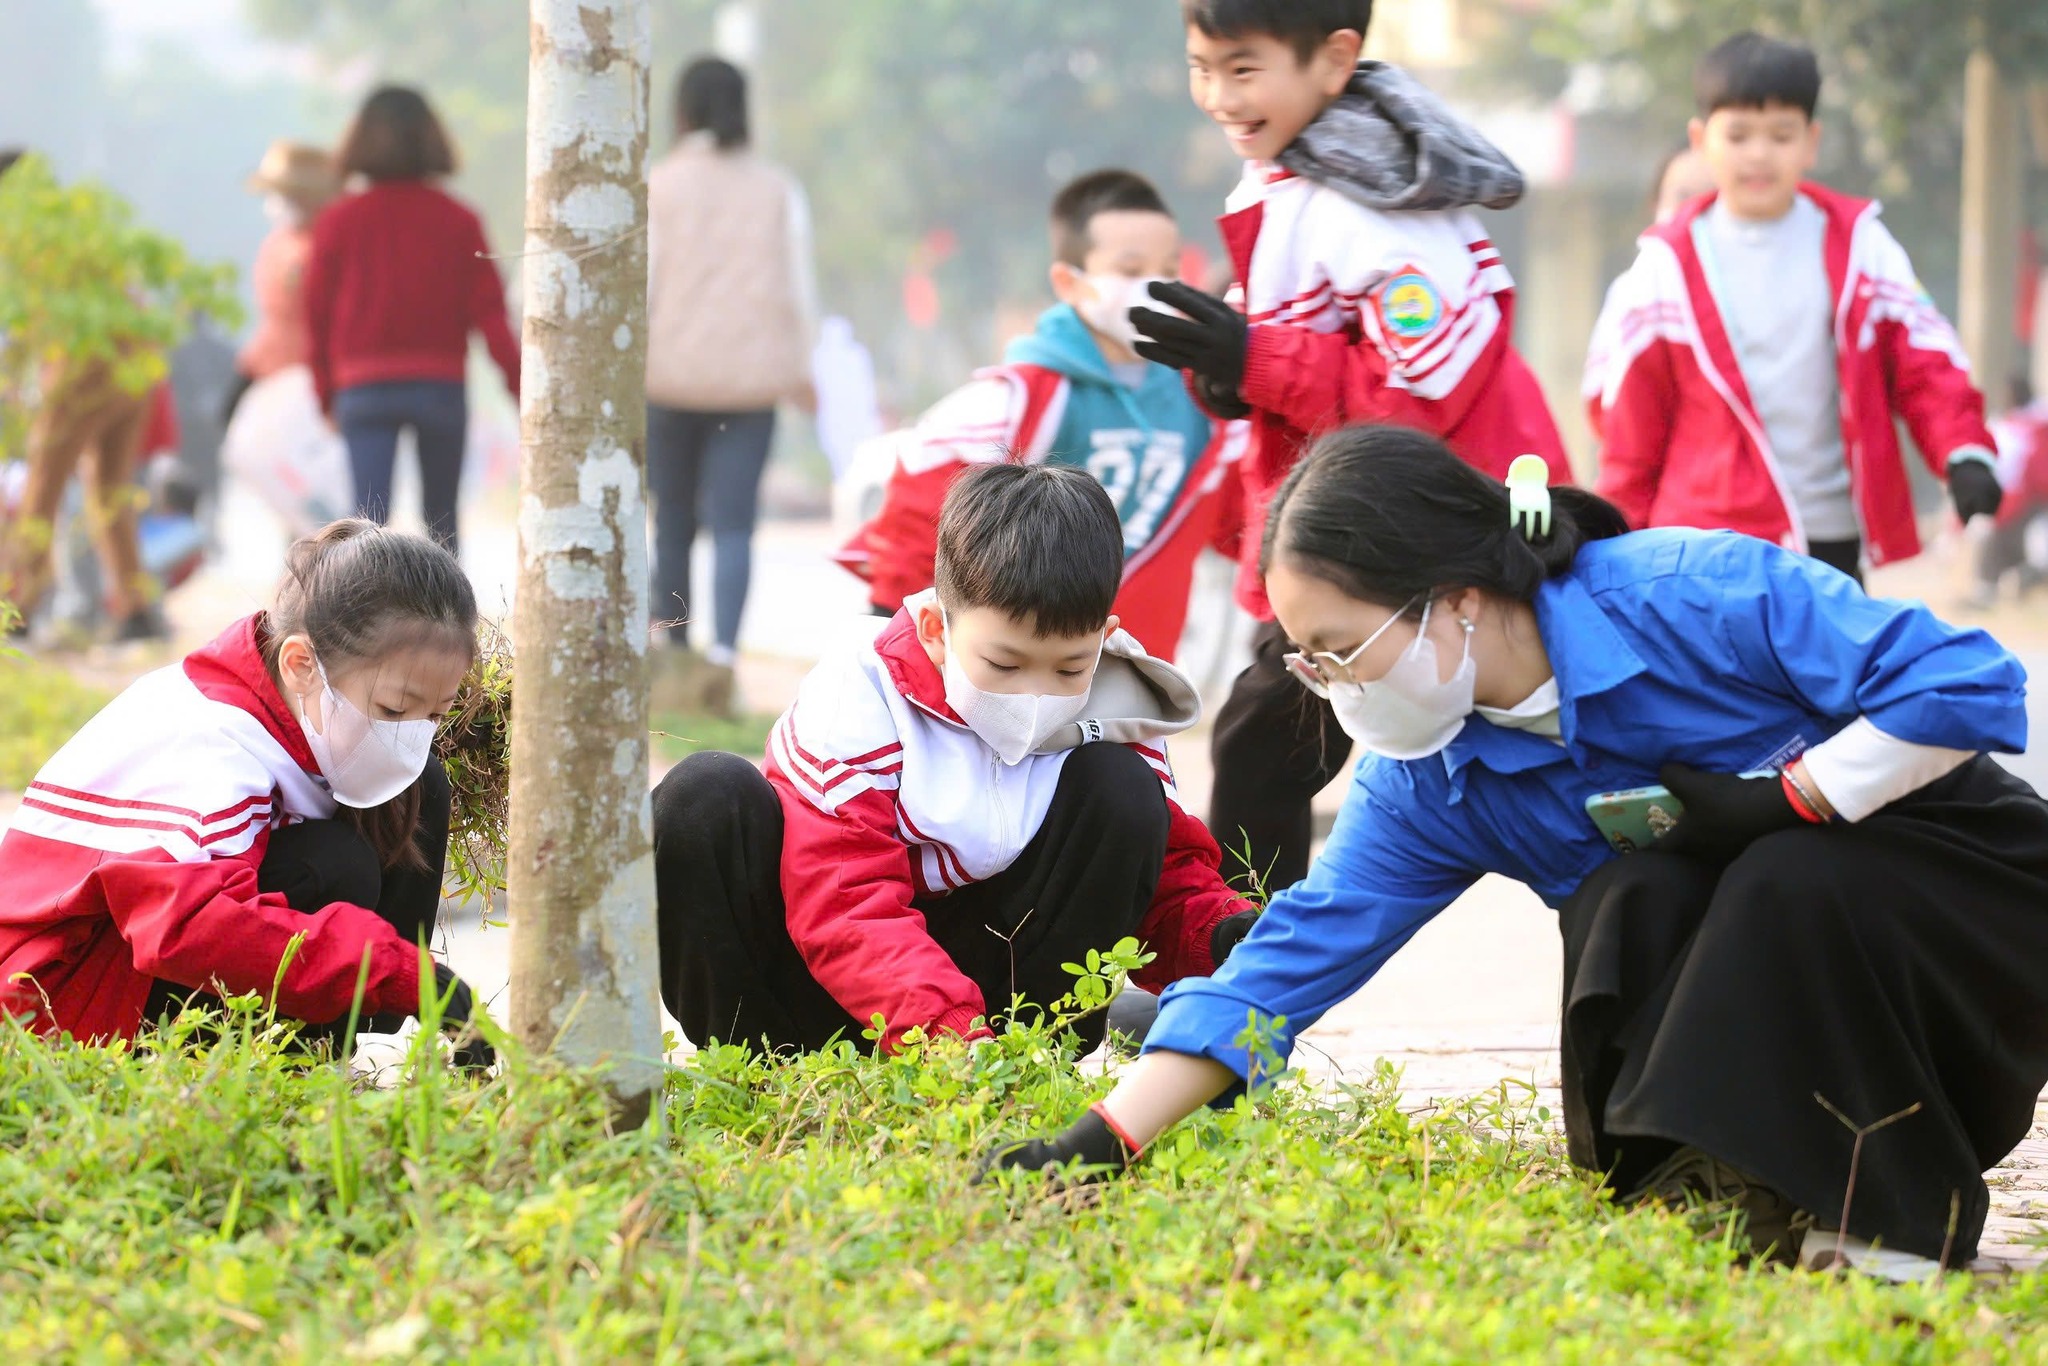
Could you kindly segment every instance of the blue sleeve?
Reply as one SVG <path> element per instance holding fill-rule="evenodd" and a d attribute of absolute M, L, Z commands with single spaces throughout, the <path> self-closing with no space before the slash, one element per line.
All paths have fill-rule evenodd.
<path fill-rule="evenodd" d="M 2022 753 L 2027 745 L 2026 672 L 2017 659 L 1982 630 L 1951 627 L 1919 603 L 1870 598 L 1847 576 L 1809 559 L 1758 541 L 1737 551 L 1750 561 L 1741 574 L 1759 598 L 1751 610 L 1719 610 L 1713 615 L 1736 662 L 1754 683 L 1792 697 L 1814 712 L 1848 721 L 1862 715 L 1890 736 L 1913 743 L 1966 751 Z"/>
<path fill-rule="evenodd" d="M 1144 1051 L 1164 1050 L 1205 1057 L 1226 1065 L 1248 1084 L 1263 1084 L 1284 1067 L 1296 1036 L 1358 990 L 1427 922 L 1470 887 L 1481 871 L 1442 852 L 1454 837 L 1458 811 L 1448 804 L 1428 814 L 1435 841 L 1419 834 L 1409 818 L 1411 787 L 1402 786 L 1409 775 L 1381 774 L 1382 781 L 1371 781 L 1368 761 L 1348 792 L 1328 844 L 1304 881 L 1276 895 L 1257 924 L 1213 977 L 1184 979 L 1167 990 Z M 1272 1057 L 1255 1058 L 1249 1036 L 1254 1028 L 1265 1035 Z"/>

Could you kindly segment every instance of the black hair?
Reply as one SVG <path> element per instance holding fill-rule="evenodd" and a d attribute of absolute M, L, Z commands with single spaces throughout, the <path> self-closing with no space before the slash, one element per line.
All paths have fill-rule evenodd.
<path fill-rule="evenodd" d="M 1723 41 L 1702 58 L 1695 69 L 1694 86 L 1698 113 L 1703 119 L 1724 108 L 1760 109 L 1773 104 L 1800 108 L 1810 120 L 1818 107 L 1822 79 L 1815 53 L 1805 46 L 1746 31 Z"/>
<path fill-rule="evenodd" d="M 719 149 L 729 151 L 744 147 L 750 142 L 747 77 L 734 64 L 714 56 L 691 61 L 682 71 L 677 82 L 675 101 L 677 122 L 684 132 L 708 132 Z"/>
<path fill-rule="evenodd" d="M 1087 173 L 1065 186 L 1054 199 L 1051 210 L 1051 235 L 1055 259 L 1080 269 L 1093 245 L 1091 227 L 1096 216 L 1112 212 L 1147 212 L 1172 217 L 1171 211 L 1154 185 L 1138 173 L 1119 169 L 1105 169 Z"/>
<path fill-rule="evenodd" d="M 390 530 L 367 520 L 346 518 L 296 542 L 288 552 L 286 574 L 260 632 L 261 651 L 275 683 L 280 680 L 278 659 L 283 640 L 296 634 L 307 637 L 331 681 L 392 651 L 429 643 L 440 643 L 475 654 L 478 614 L 473 588 L 451 552 L 431 540 Z M 387 867 L 424 866 L 412 839 L 421 813 L 418 783 L 389 802 L 366 811 L 344 809 Z"/>
<path fill-rule="evenodd" d="M 1183 23 L 1214 39 L 1235 39 L 1266 35 L 1291 45 L 1300 61 L 1305 62 L 1335 33 L 1348 30 L 1364 35 L 1368 32 L 1373 12 L 1373 0 L 1182 0 Z"/>
<path fill-rule="evenodd" d="M 1027 622 L 1040 638 L 1080 635 L 1103 628 L 1109 617 L 1123 576 L 1124 536 L 1115 506 L 1102 486 L 1083 470 L 1064 466 L 1005 463 L 977 466 L 958 477 L 945 498 L 937 529 L 936 584 L 940 602 L 950 613 L 988 607 Z"/>
<path fill-rule="evenodd" d="M 1462 461 L 1434 436 L 1399 426 L 1363 426 L 1340 430 L 1321 439 L 1285 479 L 1270 508 L 1261 559 L 1262 573 L 1282 561 L 1362 601 L 1420 612 L 1422 599 L 1474 588 L 1519 601 L 1530 601 L 1544 582 L 1567 572 L 1582 545 L 1626 533 L 1626 521 L 1616 508 L 1588 490 L 1553 486 L 1551 533 L 1533 542 L 1512 523 L 1507 486 Z"/>
<path fill-rule="evenodd" d="M 359 174 L 374 182 L 428 179 L 453 175 L 459 163 L 453 142 L 422 92 L 403 86 L 385 86 L 373 91 L 364 103 L 335 153 L 334 164 L 338 175 L 343 178 Z"/>
<path fill-rule="evenodd" d="M 0 176 L 4 176 L 17 163 L 28 155 L 27 149 L 19 147 L 0 148 Z"/>

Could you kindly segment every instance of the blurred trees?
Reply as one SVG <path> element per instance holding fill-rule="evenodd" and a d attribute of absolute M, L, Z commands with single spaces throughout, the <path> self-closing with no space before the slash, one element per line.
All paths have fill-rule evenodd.
<path fill-rule="evenodd" d="M 891 373 L 912 375 L 914 402 L 990 358 L 989 320 L 998 302 L 1031 303 L 1045 296 L 1045 210 L 1060 181 L 1099 165 L 1126 164 L 1159 180 L 1194 239 L 1213 249 L 1212 219 L 1239 165 L 1188 101 L 1177 6 L 1167 0 L 1082 5 L 1056 0 L 753 0 L 761 34 L 755 109 L 765 151 L 799 175 L 812 197 L 826 307 L 851 316 Z M 469 162 L 463 183 L 489 214 L 500 249 L 519 240 L 526 28 L 508 20 L 505 0 L 245 0 L 250 15 L 272 36 L 310 43 L 335 68 L 425 85 L 455 127 Z M 674 75 L 685 60 L 710 46 L 717 0 L 655 0 L 655 148 L 668 146 Z M 904 322 L 902 283 L 910 269 L 928 270 L 940 293 L 942 338 L 919 336 Z"/>

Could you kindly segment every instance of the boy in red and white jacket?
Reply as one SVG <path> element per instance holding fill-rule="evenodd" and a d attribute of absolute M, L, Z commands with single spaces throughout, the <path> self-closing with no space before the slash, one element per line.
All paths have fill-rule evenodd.
<path fill-rule="evenodd" d="M 1183 0 L 1193 97 L 1248 165 L 1220 226 L 1238 277 L 1242 312 L 1181 286 L 1153 286 L 1152 295 L 1185 317 L 1138 309 L 1139 353 L 1188 372 L 1195 394 L 1219 417 L 1250 417 L 1254 434 L 1245 460 L 1240 602 L 1263 621 L 1253 661 L 1217 718 L 1211 827 L 1238 863 L 1277 887 L 1296 881 L 1308 871 L 1311 799 L 1347 761 L 1351 745 L 1324 702 L 1305 703 L 1281 661 L 1288 647 L 1266 600 L 1257 570 L 1266 506 L 1309 442 L 1335 428 L 1358 423 L 1399 423 L 1439 436 L 1463 459 L 1499 479 L 1523 453 L 1543 456 L 1560 479 L 1570 475 L 1564 448 L 1536 378 L 1512 345 L 1514 283 L 1472 208 L 1507 208 L 1522 194 L 1522 175 L 1507 158 L 1399 69 L 1360 60 L 1372 0 Z"/>
<path fill-rule="evenodd" d="M 1605 447 L 1598 489 L 1637 525 L 1739 530 L 1809 554 L 1859 578 L 1863 559 L 1877 565 L 1909 558 L 1920 550 L 1911 492 L 1893 418 L 1903 418 L 1934 473 L 1945 477 L 1962 518 L 1996 513 L 2001 498 L 1983 404 L 1954 331 L 1921 286 L 1903 249 L 1879 221 L 1877 205 L 1800 180 L 1817 159 L 1820 73 L 1810 49 L 1745 32 L 1708 53 L 1695 76 L 1699 110 L 1689 135 L 1713 170 L 1717 193 L 1643 235 L 1638 263 L 1615 286 L 1623 314 L 1601 401 Z"/>
<path fill-rule="evenodd" d="M 810 1051 L 840 1037 L 858 1045 L 880 1016 L 880 1045 L 893 1050 L 913 1027 L 930 1036 L 984 1037 L 1011 1017 L 1013 997 L 1042 1009 L 1066 995 L 1074 980 L 1062 966 L 1135 935 L 1158 957 L 1135 980 L 1153 988 L 1212 971 L 1256 916 L 1222 881 L 1216 843 L 1177 803 L 1164 740 L 1196 722 L 1200 706 L 1189 681 L 1122 631 L 1111 609 L 1122 576 L 1123 537 L 1113 502 L 1086 472 L 1057 466 L 978 465 L 954 481 L 939 521 L 936 588 L 913 597 L 877 635 L 828 653 L 773 731 L 766 776 L 737 755 L 700 753 L 664 777 L 653 798 L 663 997 L 689 1037 Z M 1105 1036 L 1100 1013 L 1075 1027 L 1087 1047 Z"/>
<path fill-rule="evenodd" d="M 1155 187 L 1133 172 L 1110 169 L 1085 174 L 1058 193 L 1051 210 L 1052 288 L 1059 302 L 1042 316 L 1032 334 L 1011 344 L 1002 365 L 985 370 L 926 414 L 904 444 L 879 512 L 836 559 L 870 584 L 870 603 L 885 616 L 933 582 L 937 515 L 951 482 L 972 465 L 1007 460 L 1081 467 L 1105 484 L 1124 526 L 1126 564 L 1116 609 L 1124 628 L 1158 658 L 1173 659 L 1186 621 L 1195 562 L 1205 546 L 1236 554 L 1238 489 L 1234 466 L 1249 436 L 1243 423 L 1216 423 L 1191 398 L 1176 371 L 1137 358 L 1129 312 L 1150 282 L 1178 274 L 1182 243 L 1175 220 Z"/>

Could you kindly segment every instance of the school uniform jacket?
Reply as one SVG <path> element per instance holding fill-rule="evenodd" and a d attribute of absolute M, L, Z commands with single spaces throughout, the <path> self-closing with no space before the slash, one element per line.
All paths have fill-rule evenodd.
<path fill-rule="evenodd" d="M 1220 227 L 1236 271 L 1250 328 L 1242 397 L 1254 410 L 1252 443 L 1244 461 L 1245 507 L 1239 598 L 1250 611 L 1271 619 L 1257 565 L 1267 505 L 1309 441 L 1336 428 L 1359 423 L 1398 423 L 1435 434 L 1472 465 L 1501 478 L 1522 453 L 1544 456 L 1560 482 L 1571 476 L 1563 444 L 1534 375 L 1511 344 L 1515 288 L 1499 253 L 1470 211 L 1382 211 L 1366 208 L 1329 186 L 1256 162 L 1231 197 Z"/>
<path fill-rule="evenodd" d="M 1740 531 L 1804 552 L 1808 539 L 1746 384 L 1694 238 L 1694 225 L 1716 199 L 1709 194 L 1642 236 L 1638 260 L 1614 287 L 1618 320 L 1595 343 L 1603 352 L 1588 364 L 1605 382 L 1594 407 L 1605 442 L 1598 489 L 1637 526 L 1686 526 Z M 1799 189 L 1828 219 L 1823 265 L 1832 284 L 1843 446 L 1865 544 L 1873 564 L 1911 558 L 1920 548 L 1911 490 L 1893 418 L 1903 418 L 1933 473 L 1945 477 L 1951 456 L 1964 449 L 1993 450 L 1982 401 L 1954 330 L 1921 286 L 1904 250 L 1879 220 L 1880 205 L 1807 183 Z"/>
<path fill-rule="evenodd" d="M 367 970 L 364 1011 L 414 1012 L 419 1004 L 419 951 L 370 909 L 337 903 L 308 916 L 257 890 L 257 872 L 273 829 L 337 814 L 296 719 L 272 682 L 257 649 L 257 618 L 251 616 L 181 663 L 141 677 L 76 734 L 38 773 L 0 842 L 0 1007 L 38 1030 L 97 1040 L 134 1035 L 154 980 L 271 996 L 283 1015 L 322 1024 L 348 1014 L 360 972 Z M 293 938 L 304 936 L 280 984 L 277 975 Z"/>
<path fill-rule="evenodd" d="M 1119 504 L 1127 539 L 1124 581 L 1114 607 L 1122 625 L 1156 657 L 1172 660 L 1185 625 L 1195 561 L 1206 546 L 1237 555 L 1238 463 L 1250 435 L 1244 423 L 1213 423 L 1175 385 L 1167 403 L 1122 391 L 1070 309 L 1058 309 L 1069 324 L 1053 338 L 1066 344 L 1060 351 L 1044 344 L 1045 322 L 1031 350 L 1014 350 L 1007 364 L 985 370 L 926 414 L 902 448 L 879 512 L 834 558 L 870 585 L 870 602 L 889 611 L 933 584 L 938 515 L 952 482 L 971 465 L 1009 461 L 1067 464 L 1086 469 L 1107 487 Z M 1082 385 L 1100 422 L 1077 418 L 1074 399 Z"/>
<path fill-rule="evenodd" d="M 1980 752 L 2023 753 L 2027 747 L 2026 671 L 1984 631 L 1951 628 L 1918 604 L 1873 599 L 1825 565 L 1746 536 L 1663 529 L 1594 543 L 1581 550 L 1571 571 L 1541 587 L 1532 605 L 1559 687 L 1561 741 L 1471 717 L 1442 753 L 1406 763 L 1370 755 L 1359 765 L 1327 845 L 1303 882 L 1281 892 L 1214 977 L 1181 983 L 1167 993 L 1145 1047 L 1205 1056 L 1230 1066 L 1241 1079 L 1272 1075 L 1241 1041 L 1250 1012 L 1273 1026 L 1273 1048 L 1284 1064 L 1294 1038 L 1368 981 L 1421 927 L 1488 872 L 1522 881 L 1555 908 L 1615 854 L 1585 812 L 1589 796 L 1657 783 L 1659 767 L 1670 760 L 1725 774 L 1778 768 L 1803 755 L 1824 792 L 1844 798 L 1843 815 L 1868 816 L 1884 794 L 1851 808 L 1846 798 L 1882 787 L 1895 797 Z"/>
<path fill-rule="evenodd" d="M 947 705 L 942 675 L 917 638 L 913 618 L 928 593 L 915 597 L 871 640 L 833 651 L 809 676 L 771 734 L 766 771 L 785 818 L 781 876 L 789 933 L 811 973 L 856 1020 L 883 1015 L 891 1048 L 911 1026 L 970 1036 L 990 1005 L 924 928 L 927 920 L 947 915 L 946 895 L 1004 872 L 1034 838 L 1052 802 L 1067 755 L 1086 740 L 1129 743 L 1160 776 L 1170 816 L 1167 854 L 1156 897 L 1139 933 L 1157 959 L 1134 979 L 1150 989 L 1214 969 L 1208 936 L 1217 922 L 1244 906 L 1221 878 L 1219 850 L 1203 825 L 1179 806 L 1164 737 L 1192 725 L 1200 713 L 1192 684 L 1121 630 L 1107 641 L 1087 717 L 1016 766 L 1005 766 Z"/>

